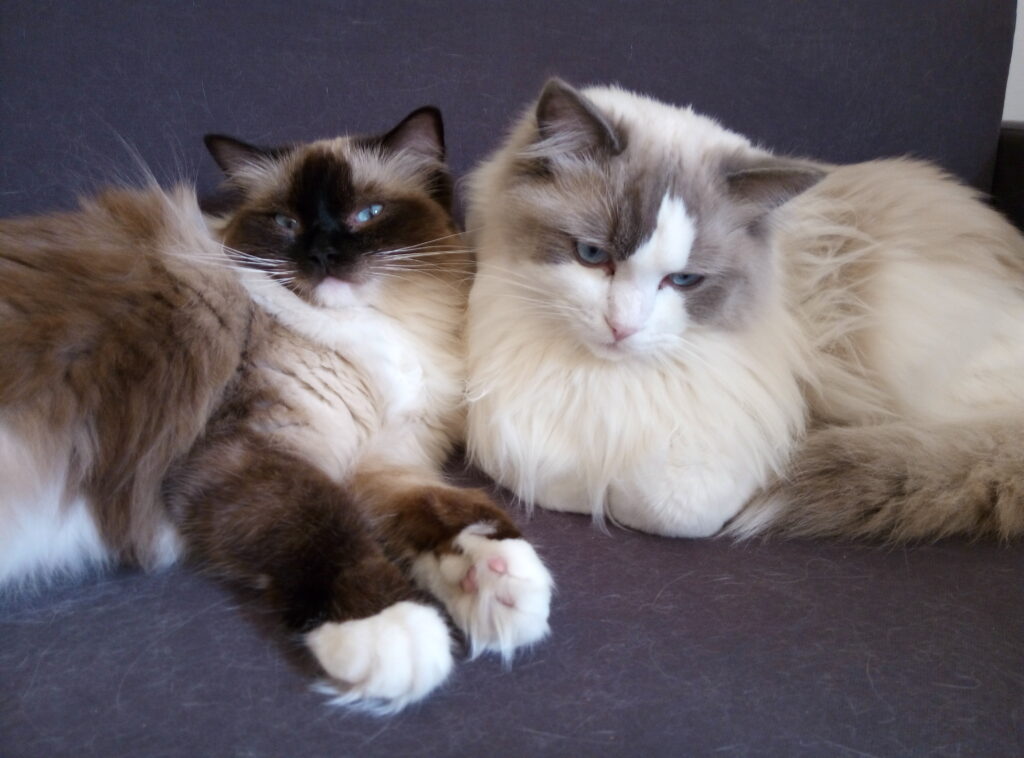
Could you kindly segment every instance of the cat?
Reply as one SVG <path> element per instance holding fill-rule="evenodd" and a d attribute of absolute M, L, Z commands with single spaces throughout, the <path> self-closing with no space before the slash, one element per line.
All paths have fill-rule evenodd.
<path fill-rule="evenodd" d="M 468 449 L 477 465 L 527 503 L 604 518 L 638 530 L 680 537 L 774 534 L 904 540 L 960 534 L 1008 537 L 1024 532 L 1024 237 L 971 191 L 927 163 L 898 158 L 845 166 L 775 156 L 705 116 L 614 87 L 576 88 L 552 79 L 501 147 L 470 176 L 467 223 L 479 261 L 468 310 Z"/>
<path fill-rule="evenodd" d="M 230 212 L 204 219 L 191 188 L 113 189 L 83 201 L 77 211 L 0 221 L 0 580 L 10 586 L 34 577 L 116 562 L 158 569 L 183 556 L 260 602 L 318 663 L 338 702 L 390 713 L 427 695 L 445 680 L 454 665 L 448 622 L 425 595 L 434 595 L 465 635 L 473 655 L 492 650 L 507 657 L 547 635 L 552 577 L 508 515 L 482 490 L 451 486 L 442 479 L 441 465 L 464 434 L 462 323 L 471 264 L 450 214 L 452 184 L 445 163 L 440 111 L 428 106 L 412 113 L 389 132 L 267 149 L 221 135 L 207 135 L 206 145 L 225 173 Z"/>

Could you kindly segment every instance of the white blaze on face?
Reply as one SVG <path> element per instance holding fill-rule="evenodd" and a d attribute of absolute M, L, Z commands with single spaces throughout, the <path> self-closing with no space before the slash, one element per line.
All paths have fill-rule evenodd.
<path fill-rule="evenodd" d="M 689 215 L 682 199 L 666 193 L 661 202 L 652 234 L 627 260 L 618 265 L 609 287 L 609 297 L 606 321 L 613 340 L 617 332 L 622 339 L 644 330 L 652 319 L 652 313 L 657 319 L 659 289 L 666 275 L 684 272 L 696 234 L 695 224 Z"/>

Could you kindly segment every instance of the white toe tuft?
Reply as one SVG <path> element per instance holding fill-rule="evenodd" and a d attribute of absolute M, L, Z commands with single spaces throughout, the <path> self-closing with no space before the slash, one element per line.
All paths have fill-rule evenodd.
<path fill-rule="evenodd" d="M 379 713 L 393 713 L 426 696 L 447 678 L 453 666 L 449 631 L 441 615 L 434 607 L 404 600 L 371 617 L 338 623 L 328 621 L 306 635 L 307 644 L 332 681 L 326 689 L 336 696 L 332 702 L 341 705 L 352 705 Z"/>

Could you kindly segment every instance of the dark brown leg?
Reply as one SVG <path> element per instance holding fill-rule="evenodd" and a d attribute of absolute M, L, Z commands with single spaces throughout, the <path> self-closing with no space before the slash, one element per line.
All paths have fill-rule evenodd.
<path fill-rule="evenodd" d="M 411 584 L 381 550 L 359 508 L 354 505 L 351 495 L 310 464 L 255 437 L 241 437 L 206 446 L 170 481 L 168 497 L 180 525 L 190 555 L 205 567 L 233 584 L 262 593 L 290 631 L 307 631 L 321 622 L 367 617 L 415 594 Z"/>
<path fill-rule="evenodd" d="M 426 695 L 446 678 L 453 664 L 447 624 L 435 607 L 416 602 L 416 587 L 380 547 L 363 511 L 355 505 L 351 494 L 302 459 L 257 437 L 243 434 L 205 444 L 168 481 L 167 496 L 190 553 L 197 561 L 232 584 L 257 592 L 290 631 L 304 633 L 304 640 L 342 700 L 391 712 Z"/>
<path fill-rule="evenodd" d="M 444 483 L 438 474 L 421 468 L 374 467 L 361 469 L 351 481 L 351 492 L 371 518 L 378 537 L 390 553 L 401 559 L 414 559 L 427 550 L 440 553 L 456 550 L 452 542 L 465 528 L 475 525 L 489 527 L 493 539 L 519 538 L 522 534 L 504 510 L 497 506 L 487 492 L 481 489 L 457 487 Z"/>

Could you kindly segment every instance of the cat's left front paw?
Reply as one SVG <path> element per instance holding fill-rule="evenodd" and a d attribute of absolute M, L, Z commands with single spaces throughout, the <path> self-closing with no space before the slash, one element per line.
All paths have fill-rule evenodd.
<path fill-rule="evenodd" d="M 525 539 L 492 539 L 487 536 L 488 528 L 482 525 L 473 525 L 464 529 L 453 541 L 456 552 L 423 554 L 414 562 L 413 572 L 417 581 L 441 600 L 455 622 L 467 635 L 473 657 L 484 651 L 498 652 L 508 661 L 517 648 L 535 643 L 549 633 L 548 619 L 553 583 L 552 577 L 531 545 Z"/>

